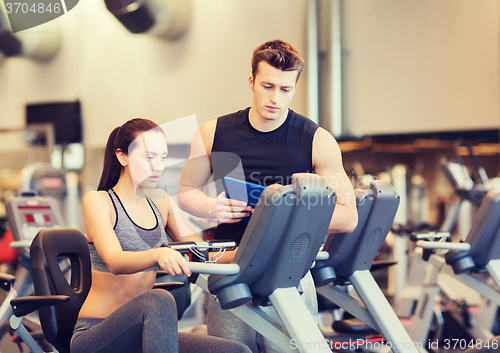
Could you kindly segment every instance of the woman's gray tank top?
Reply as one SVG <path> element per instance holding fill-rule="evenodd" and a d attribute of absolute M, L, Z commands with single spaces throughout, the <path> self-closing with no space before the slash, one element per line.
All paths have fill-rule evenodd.
<path fill-rule="evenodd" d="M 146 229 L 139 226 L 132 221 L 118 196 L 112 188 L 108 192 L 114 206 L 116 215 L 116 221 L 113 228 L 119 241 L 123 251 L 143 251 L 160 247 L 163 243 L 172 241 L 167 235 L 163 226 L 163 222 L 160 214 L 154 202 L 146 195 L 146 199 L 155 215 L 156 221 L 156 226 L 150 229 Z M 89 243 L 89 247 L 91 260 L 91 269 L 103 272 L 111 272 L 97 251 L 93 243 Z M 143 271 L 149 271 L 158 270 L 159 266 L 157 265 Z"/>

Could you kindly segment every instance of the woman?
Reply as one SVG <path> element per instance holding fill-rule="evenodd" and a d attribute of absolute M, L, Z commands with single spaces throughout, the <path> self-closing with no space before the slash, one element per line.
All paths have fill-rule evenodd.
<path fill-rule="evenodd" d="M 113 130 L 109 137 L 105 152 L 104 167 L 97 191 L 91 191 L 83 198 L 83 210 L 92 263 L 92 287 L 80 311 L 71 342 L 71 353 L 110 352 L 224 352 L 249 352 L 248 347 L 237 343 L 208 336 L 192 334 L 178 334 L 177 311 L 173 297 L 169 292 L 161 289 L 152 289 L 156 276 L 156 270 L 160 268 L 172 275 L 191 275 L 184 256 L 173 249 L 159 247 L 163 243 L 169 241 L 167 234 L 175 241 L 201 241 L 184 220 L 178 208 L 166 192 L 155 188 L 164 169 L 167 152 L 165 135 L 162 129 L 152 121 L 138 118 L 129 121 Z"/>

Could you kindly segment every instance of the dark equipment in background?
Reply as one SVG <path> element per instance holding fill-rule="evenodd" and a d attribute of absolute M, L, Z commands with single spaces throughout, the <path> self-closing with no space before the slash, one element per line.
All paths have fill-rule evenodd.
<path fill-rule="evenodd" d="M 131 0 L 129 1 L 105 0 L 106 7 L 131 33 L 143 33 L 150 29 L 154 24 L 156 15 L 146 1 L 137 1 Z"/>
<path fill-rule="evenodd" d="M 175 40 L 184 34 L 188 29 L 191 23 L 193 10 L 191 0 L 104 0 L 108 11 L 130 32 L 136 34 L 148 34 L 168 40 Z"/>
<path fill-rule="evenodd" d="M 11 32 L 9 24 L 7 19 L 0 8 L 0 53 L 8 57 L 13 56 L 20 55 L 22 51 L 22 45 L 19 39 Z"/>
<path fill-rule="evenodd" d="M 66 145 L 72 143 L 80 143 L 82 139 L 81 107 L 79 100 L 74 102 L 60 102 L 36 104 L 28 104 L 26 107 L 26 124 L 49 123 L 53 123 L 55 131 L 55 144 Z M 45 144 L 44 141 L 38 141 L 39 144 Z"/>

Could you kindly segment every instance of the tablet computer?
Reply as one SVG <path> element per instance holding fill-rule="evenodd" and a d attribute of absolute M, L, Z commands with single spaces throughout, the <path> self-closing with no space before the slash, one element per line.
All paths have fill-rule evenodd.
<path fill-rule="evenodd" d="M 224 177 L 223 183 L 226 196 L 229 199 L 233 199 L 243 201 L 253 208 L 257 205 L 260 195 L 265 188 L 265 186 L 260 185 L 248 182 L 230 177 Z M 248 223 L 250 216 L 249 216 L 242 219 L 242 222 Z"/>

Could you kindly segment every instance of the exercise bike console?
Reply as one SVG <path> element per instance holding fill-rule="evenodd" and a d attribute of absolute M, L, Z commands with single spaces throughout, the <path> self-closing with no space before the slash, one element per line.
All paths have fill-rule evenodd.
<path fill-rule="evenodd" d="M 6 206 L 7 216 L 13 236 L 14 242 L 10 247 L 28 247 L 35 236 L 40 230 L 48 228 L 59 228 L 64 226 L 64 222 L 56 200 L 50 197 L 46 197 L 38 196 L 36 192 L 32 191 L 21 192 L 16 196 L 14 196 L 7 201 Z"/>

